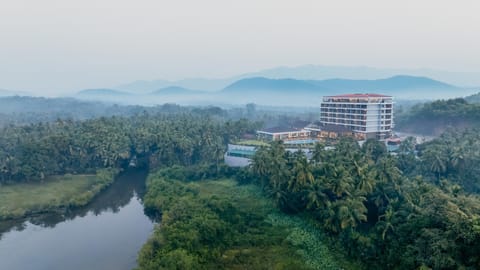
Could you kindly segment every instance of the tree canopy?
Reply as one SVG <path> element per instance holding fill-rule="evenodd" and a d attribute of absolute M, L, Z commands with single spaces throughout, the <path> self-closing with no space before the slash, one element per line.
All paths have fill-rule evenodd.
<path fill-rule="evenodd" d="M 252 179 L 259 184 L 283 211 L 290 213 L 306 213 L 334 238 L 342 243 L 345 250 L 353 258 L 361 259 L 371 269 L 416 269 L 422 267 L 437 269 L 477 269 L 480 265 L 480 197 L 463 191 L 462 187 L 468 190 L 478 183 L 479 177 L 477 170 L 478 158 L 478 131 L 468 131 L 464 133 L 447 133 L 439 139 L 422 146 L 420 158 L 416 157 L 410 139 L 403 143 L 398 156 L 387 154 L 384 143 L 372 140 L 365 142 L 361 148 L 356 141 L 346 138 L 337 143 L 333 150 L 326 150 L 321 144 L 315 147 L 312 160 L 308 161 L 302 152 L 292 153 L 286 151 L 281 143 L 275 142 L 269 147 L 262 148 L 256 153 L 251 166 Z M 407 173 L 402 172 L 401 167 L 408 169 Z"/>

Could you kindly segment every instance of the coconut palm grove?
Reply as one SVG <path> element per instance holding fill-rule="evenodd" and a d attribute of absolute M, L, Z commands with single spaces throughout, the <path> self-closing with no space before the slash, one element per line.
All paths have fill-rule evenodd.
<path fill-rule="evenodd" d="M 480 265 L 480 173 L 478 169 L 480 148 L 478 129 L 449 130 L 432 140 L 419 145 L 412 136 L 403 140 L 396 152 L 389 152 L 384 141 L 369 138 L 361 146 L 351 135 L 311 145 L 309 158 L 303 150 L 288 151 L 282 140 L 259 144 L 248 167 L 228 167 L 222 162 L 228 143 L 240 141 L 254 133 L 266 121 L 276 117 L 285 121 L 285 116 L 263 115 L 249 119 L 238 117 L 238 111 L 210 107 L 205 109 L 164 106 L 140 112 L 123 112 L 124 116 L 111 116 L 80 120 L 69 119 L 5 125 L 0 129 L 1 220 L 10 222 L 48 213 L 64 213 L 85 205 L 108 190 L 119 174 L 132 168 L 149 170 L 146 192 L 141 198 L 145 213 L 158 224 L 138 254 L 136 269 L 477 269 Z M 72 190 L 69 198 L 43 199 L 54 191 L 60 195 L 72 182 L 89 183 Z M 12 188 L 30 185 L 28 190 L 42 188 L 42 196 L 29 198 Z M 32 204 L 11 204 L 12 200 L 39 200 Z"/>

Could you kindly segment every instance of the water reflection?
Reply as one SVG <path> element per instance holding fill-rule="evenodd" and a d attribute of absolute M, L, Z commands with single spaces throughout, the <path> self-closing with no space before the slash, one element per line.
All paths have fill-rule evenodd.
<path fill-rule="evenodd" d="M 0 229 L 3 233 L 0 243 L 0 269 L 128 269 L 132 269 L 135 265 L 137 252 L 149 236 L 153 228 L 153 223 L 143 212 L 142 198 L 145 192 L 145 179 L 148 172 L 144 170 L 126 171 L 106 190 L 101 193 L 87 206 L 59 214 L 40 215 L 23 220 L 0 222 Z"/>
<path fill-rule="evenodd" d="M 142 198 L 146 191 L 145 180 L 148 174 L 148 170 L 135 170 L 131 169 L 120 174 L 115 181 L 110 187 L 103 191 L 86 206 L 68 210 L 63 213 L 50 213 L 38 215 L 24 219 L 10 220 L 0 222 L 0 241 L 3 233 L 13 230 L 20 231 L 26 228 L 27 222 L 44 227 L 54 228 L 56 224 L 79 217 L 84 217 L 91 211 L 94 215 L 98 215 L 106 211 L 117 213 L 121 208 L 129 203 L 132 197 Z"/>

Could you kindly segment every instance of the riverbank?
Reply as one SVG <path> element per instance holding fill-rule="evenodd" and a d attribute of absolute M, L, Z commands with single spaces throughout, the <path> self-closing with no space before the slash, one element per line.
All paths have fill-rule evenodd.
<path fill-rule="evenodd" d="M 145 182 L 147 173 L 145 169 L 130 168 L 123 171 L 115 177 L 115 181 L 92 199 L 87 205 L 70 209 L 62 213 L 52 213 L 33 215 L 28 218 L 0 221 L 0 269 L 14 270 L 18 269 L 79 270 L 133 269 L 137 266 L 136 259 L 138 253 L 153 231 L 154 224 L 152 220 L 144 214 L 141 194 L 145 194 Z"/>
<path fill-rule="evenodd" d="M 42 213 L 53 212 L 62 212 L 72 208 L 86 205 L 100 192 L 112 183 L 113 183 L 116 172 L 113 170 L 99 170 L 96 175 L 73 175 L 53 176 L 49 177 L 41 183 L 24 183 L 0 186 L 0 220 L 14 219 Z"/>
<path fill-rule="evenodd" d="M 144 203 L 147 212 L 159 214 L 162 218 L 161 225 L 156 228 L 152 236 L 139 253 L 139 269 L 296 269 L 356 269 L 352 265 L 326 245 L 322 233 L 306 220 L 279 212 L 270 200 L 265 197 L 256 185 L 239 185 L 232 179 L 200 181 L 188 183 L 176 180 L 168 180 L 154 174 L 149 177 L 147 193 L 144 199 Z"/>

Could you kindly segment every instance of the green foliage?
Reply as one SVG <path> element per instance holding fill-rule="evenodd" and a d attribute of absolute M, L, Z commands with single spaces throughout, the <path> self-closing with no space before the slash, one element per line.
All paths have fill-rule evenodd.
<path fill-rule="evenodd" d="M 329 237 L 342 244 L 344 253 L 351 258 L 362 260 L 368 269 L 414 269 L 428 267 L 432 269 L 477 269 L 480 265 L 480 242 L 478 226 L 480 203 L 480 197 L 462 194 L 462 187 L 470 190 L 479 182 L 477 167 L 479 163 L 478 131 L 467 131 L 463 133 L 446 133 L 440 138 L 420 147 L 420 157 L 416 157 L 411 140 L 407 140 L 400 148 L 398 156 L 392 156 L 388 154 L 383 143 L 375 141 L 366 141 L 361 149 L 356 142 L 350 139 L 341 139 L 332 150 L 324 150 L 322 146 L 315 146 L 312 161 L 306 162 L 302 153 L 289 154 L 280 143 L 275 143 L 269 148 L 260 149 L 254 157 L 251 167 L 252 177 L 284 212 L 304 213 L 308 216 L 316 219 L 316 224 L 324 229 Z M 314 238 L 306 230 L 293 233 L 289 239 L 296 239 L 293 243 L 307 243 L 306 238 Z M 411 178 L 406 177 L 397 165 L 404 169 Z M 307 250 L 322 247 L 312 244 Z M 309 265 L 318 265 L 307 259 Z M 304 257 L 311 258 L 306 250 Z M 426 180 L 417 173 L 422 173 Z"/>
<path fill-rule="evenodd" d="M 480 136 L 479 129 L 474 129 L 461 132 L 451 130 L 443 134 L 439 138 L 420 146 L 419 156 L 421 161 L 421 173 L 438 184 L 443 186 L 446 191 L 455 185 L 462 187 L 465 191 L 479 193 L 480 191 L 480 170 L 477 168 L 480 163 Z M 448 182 L 442 182 L 441 179 L 448 179 Z"/>
<path fill-rule="evenodd" d="M 31 181 L 40 181 L 50 175 L 92 173 L 101 168 L 118 168 L 127 166 L 132 158 L 146 158 L 150 167 L 166 167 L 176 165 L 202 165 L 212 167 L 217 174 L 221 169 L 221 161 L 228 142 L 253 129 L 255 125 L 244 120 L 234 121 L 228 121 L 221 119 L 214 119 L 200 110 L 197 115 L 187 114 L 164 114 L 154 115 L 144 114 L 131 117 L 120 117 L 102 118 L 83 121 L 67 121 L 59 120 L 53 123 L 41 123 L 22 126 L 8 126 L 0 129 L 0 183 Z"/>
<path fill-rule="evenodd" d="M 480 105 L 477 103 L 470 103 L 460 97 L 455 99 L 443 100 L 439 100 L 413 106 L 408 112 L 397 115 L 396 120 L 396 128 L 399 130 L 403 130 L 419 134 L 434 135 L 438 135 L 442 133 L 448 128 L 463 129 L 467 128 L 480 127 Z"/>
<path fill-rule="evenodd" d="M 341 269 L 342 264 L 338 257 L 333 256 L 333 254 L 325 243 L 327 241 L 319 229 L 315 228 L 304 219 L 298 217 L 277 213 L 268 215 L 267 222 L 273 224 L 271 225 L 289 228 L 289 234 L 286 239 L 291 244 L 298 248 L 297 253 L 301 254 L 309 268 L 314 269 Z"/>
<path fill-rule="evenodd" d="M 260 190 L 253 185 L 246 185 L 238 186 L 234 181 L 230 180 L 187 182 L 162 178 L 163 171 L 150 176 L 148 182 L 148 190 L 144 201 L 146 208 L 161 214 L 161 226 L 156 228 L 153 236 L 141 250 L 138 260 L 139 265 L 138 269 L 309 269 L 303 262 L 301 255 L 286 237 L 290 234 L 291 228 L 280 224 L 272 224 L 270 219 L 264 218 L 275 210 L 269 201 L 263 198 Z"/>

